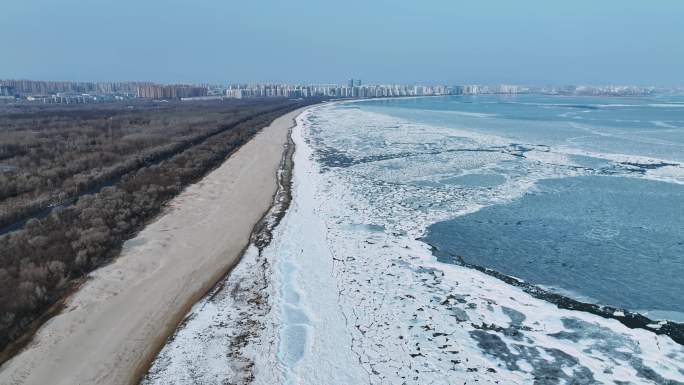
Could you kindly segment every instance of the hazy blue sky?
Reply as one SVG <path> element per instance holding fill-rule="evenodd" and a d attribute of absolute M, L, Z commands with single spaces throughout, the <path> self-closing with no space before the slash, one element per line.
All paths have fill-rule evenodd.
<path fill-rule="evenodd" d="M 670 85 L 684 85 L 684 1 L 680 0 L 566 0 L 468 0 L 333 0 L 0 0 L 0 78 L 84 80 L 148 80 L 164 82 L 288 81 L 337 82 L 356 76 L 368 82 L 525 83 L 529 84 L 570 83 L 620 83 Z"/>

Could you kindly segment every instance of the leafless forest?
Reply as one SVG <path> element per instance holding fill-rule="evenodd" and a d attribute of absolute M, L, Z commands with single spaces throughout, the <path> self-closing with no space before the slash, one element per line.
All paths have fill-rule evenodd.
<path fill-rule="evenodd" d="M 0 106 L 0 350 L 6 354 L 16 348 L 35 327 L 47 318 L 69 291 L 89 272 L 116 257 L 123 242 L 141 229 L 144 223 L 159 213 L 165 203 L 181 191 L 186 185 L 195 181 L 220 164 L 233 151 L 279 115 L 310 102 L 281 99 L 272 100 L 242 100 L 188 103 L 176 102 L 65 106 L 38 106 L 26 105 Z"/>

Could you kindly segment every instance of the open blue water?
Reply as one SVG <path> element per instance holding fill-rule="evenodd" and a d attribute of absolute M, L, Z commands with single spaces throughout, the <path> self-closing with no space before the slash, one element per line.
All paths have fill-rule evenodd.
<path fill-rule="evenodd" d="M 427 241 L 441 249 L 462 256 L 467 263 L 483 266 L 539 284 L 561 288 L 601 303 L 636 310 L 682 311 L 684 305 L 684 186 L 635 178 L 591 176 L 544 180 L 537 183 L 537 188 L 509 204 L 488 206 L 475 213 L 447 221 L 436 223 L 429 228 Z"/>
<path fill-rule="evenodd" d="M 390 197 L 376 197 L 378 207 L 392 203 L 430 222 L 424 237 L 431 244 L 471 264 L 487 267 L 578 298 L 646 313 L 654 318 L 664 317 L 684 322 L 684 166 L 684 97 L 619 98 L 522 95 L 516 96 L 463 96 L 365 101 L 336 107 L 347 122 L 318 135 L 330 151 L 326 152 L 331 167 L 350 167 L 360 182 L 375 184 L 388 183 L 402 192 Z M 349 111 L 357 111 L 358 123 Z"/>

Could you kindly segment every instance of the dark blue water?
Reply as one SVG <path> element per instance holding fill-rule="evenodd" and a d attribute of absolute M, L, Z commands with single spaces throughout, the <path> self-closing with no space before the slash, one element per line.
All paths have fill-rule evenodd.
<path fill-rule="evenodd" d="M 684 312 L 684 186 L 675 184 L 620 177 L 574 177 L 539 181 L 536 189 L 509 204 L 486 207 L 475 213 L 429 226 L 426 240 L 443 251 L 460 256 L 468 263 L 483 266 L 539 284 L 562 288 L 602 303 L 633 310 L 651 310 Z"/>

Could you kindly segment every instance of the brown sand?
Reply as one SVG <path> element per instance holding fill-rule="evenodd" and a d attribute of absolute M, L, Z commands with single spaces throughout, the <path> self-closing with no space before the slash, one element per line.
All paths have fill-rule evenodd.
<path fill-rule="evenodd" d="M 93 272 L 89 280 L 68 300 L 64 311 L 50 320 L 38 331 L 30 345 L 0 368 L 0 384 L 71 385 L 101 384 L 112 385 L 129 385 L 136 380 L 189 308 L 235 264 L 248 242 L 253 227 L 269 207 L 276 189 L 276 173 L 282 157 L 288 131 L 299 111 L 293 111 L 277 119 L 236 152 L 222 165 L 199 182 L 191 186 L 170 202 L 169 210 L 132 239 L 113 263 Z"/>

